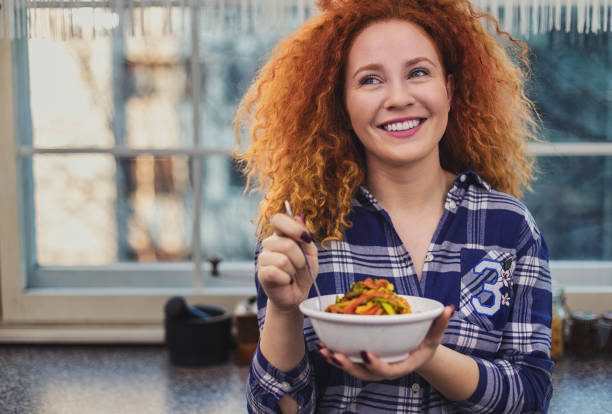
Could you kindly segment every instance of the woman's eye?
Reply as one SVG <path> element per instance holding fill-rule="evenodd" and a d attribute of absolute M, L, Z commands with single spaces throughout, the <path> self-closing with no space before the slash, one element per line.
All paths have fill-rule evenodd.
<path fill-rule="evenodd" d="M 369 85 L 376 84 L 380 83 L 380 80 L 376 77 L 372 75 L 367 75 L 369 76 L 366 76 L 360 80 L 360 85 Z"/>
<path fill-rule="evenodd" d="M 426 76 L 430 73 L 425 69 L 416 69 L 412 71 L 411 71 L 409 76 L 410 78 Z"/>

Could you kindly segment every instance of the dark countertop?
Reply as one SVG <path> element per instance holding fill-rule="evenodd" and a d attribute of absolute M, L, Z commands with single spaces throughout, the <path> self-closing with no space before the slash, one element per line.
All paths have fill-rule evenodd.
<path fill-rule="evenodd" d="M 176 367 L 169 362 L 167 350 L 160 346 L 61 346 L 39 345 L 0 345 L 0 413 L 5 414 L 88 414 L 92 413 L 109 414 L 138 414 L 245 413 L 245 386 L 248 373 L 248 366 L 239 366 L 231 361 L 210 367 Z M 583 360 L 567 357 L 557 362 L 553 375 L 554 391 L 549 413 L 612 413 L 612 359 L 603 357 L 590 360 Z"/>
<path fill-rule="evenodd" d="M 203 368 L 177 367 L 170 363 L 166 348 L 159 346 L 31 346 L 1 345 L 0 350 L 0 414 L 26 414 L 136 414 L 245 413 L 245 386 L 249 367 L 228 363 Z"/>

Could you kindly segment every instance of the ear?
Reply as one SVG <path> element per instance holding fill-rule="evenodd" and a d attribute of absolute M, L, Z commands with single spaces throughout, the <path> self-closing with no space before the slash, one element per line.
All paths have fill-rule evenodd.
<path fill-rule="evenodd" d="M 447 77 L 446 87 L 448 103 L 449 107 L 450 108 L 454 91 L 454 78 L 452 74 L 448 74 Z"/>

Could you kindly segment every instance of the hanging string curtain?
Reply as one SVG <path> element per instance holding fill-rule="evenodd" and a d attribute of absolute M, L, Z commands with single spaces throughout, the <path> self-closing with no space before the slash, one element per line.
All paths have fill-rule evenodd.
<path fill-rule="evenodd" d="M 526 36 L 549 32 L 554 30 L 570 32 L 573 28 L 579 33 L 597 33 L 601 31 L 609 31 L 612 0 L 472 0 L 473 6 L 477 9 L 489 11 L 500 23 L 503 29 L 512 33 Z"/>
<path fill-rule="evenodd" d="M 281 30 L 290 23 L 296 25 L 305 20 L 315 9 L 314 0 L 0 0 L 0 38 L 48 38 L 61 39 L 105 36 L 113 33 L 131 36 L 164 35 L 186 30 L 191 24 L 197 24 L 202 31 L 212 33 L 237 32 L 253 32 L 273 27 Z"/>
<path fill-rule="evenodd" d="M 294 27 L 316 12 L 315 0 L 71 0 L 0 0 L 0 38 L 48 38 L 61 39 L 106 36 L 111 33 L 132 36 L 173 34 L 178 31 L 184 31 L 191 25 L 197 25 L 200 31 L 212 33 L 240 32 L 245 33 L 274 29 L 282 30 Z M 596 33 L 600 31 L 609 31 L 612 0 L 471 0 L 475 8 L 488 11 L 499 20 L 503 29 L 512 33 L 527 36 L 554 30 L 564 31 L 576 30 L 580 33 Z"/>

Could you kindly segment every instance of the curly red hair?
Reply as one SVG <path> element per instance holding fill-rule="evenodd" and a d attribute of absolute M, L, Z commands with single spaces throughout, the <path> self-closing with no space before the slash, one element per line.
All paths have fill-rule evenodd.
<path fill-rule="evenodd" d="M 351 224 L 347 218 L 352 208 L 352 198 L 365 177 L 365 162 L 362 149 L 353 136 L 343 98 L 345 60 L 353 40 L 363 29 L 375 21 L 398 19 L 410 21 L 422 27 L 438 46 L 446 73 L 454 77 L 454 89 L 446 132 L 440 144 L 441 167 L 454 173 L 471 167 L 494 187 L 518 197 L 529 184 L 533 162 L 526 152 L 526 139 L 535 139 L 538 118 L 533 105 L 524 92 L 529 67 L 526 44 L 501 31 L 493 17 L 486 13 L 475 12 L 468 0 L 381 0 L 371 1 L 349 0 L 322 0 L 317 4 L 322 11 L 277 45 L 270 59 L 260 72 L 241 102 L 236 117 L 236 132 L 239 138 L 247 131 L 250 143 L 242 154 L 238 151 L 247 144 L 243 142 L 235 154 L 247 175 L 247 188 L 266 191 L 260 206 L 257 231 L 260 238 L 269 234 L 268 221 L 273 214 L 284 211 L 283 200 L 289 200 L 294 210 L 304 214 L 307 227 L 317 240 L 342 240 L 342 230 Z M 483 21 L 496 28 L 497 35 L 505 35 L 505 43 L 489 34 L 483 25 Z"/>

